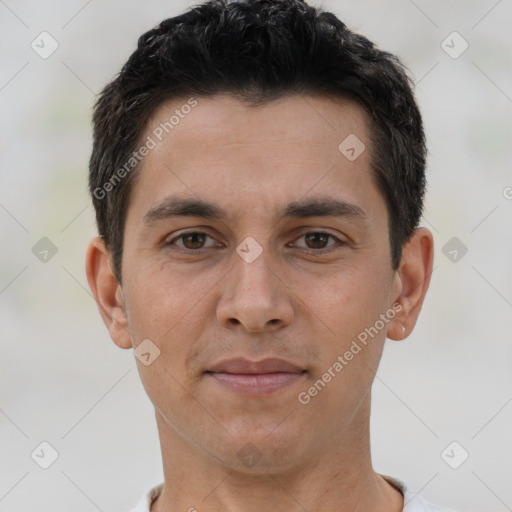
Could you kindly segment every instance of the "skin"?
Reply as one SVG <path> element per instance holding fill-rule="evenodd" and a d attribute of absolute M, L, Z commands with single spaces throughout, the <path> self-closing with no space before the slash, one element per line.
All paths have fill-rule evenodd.
<path fill-rule="evenodd" d="M 369 121 L 364 111 L 352 101 L 319 97 L 290 96 L 254 108 L 225 94 L 209 98 L 197 98 L 198 106 L 145 157 L 128 207 L 122 266 L 122 287 L 113 277 L 110 254 L 99 237 L 90 241 L 86 258 L 87 278 L 113 342 L 123 349 L 136 348 L 148 338 L 160 349 L 160 354 L 148 367 L 136 360 L 143 385 L 155 409 L 162 453 L 165 482 L 163 492 L 151 509 L 158 512 L 196 509 L 200 512 L 260 512 L 268 510 L 313 511 L 402 511 L 404 497 L 372 469 L 369 434 L 371 388 L 386 339 L 404 340 L 413 329 L 429 285 L 433 254 L 433 239 L 429 230 L 419 227 L 405 247 L 398 270 L 392 270 L 386 203 L 373 181 L 370 166 Z M 255 360 L 275 356 L 292 362 L 307 371 L 298 381 L 267 396 L 244 396 L 216 383 L 203 372 L 221 360 L 237 356 Z M 350 346 L 357 335 L 372 325 L 395 304 L 402 308 L 307 405 L 298 401 L 299 392 L 307 391 Z M 276 210 L 293 201 L 327 196 L 347 202 L 364 211 L 364 217 L 352 215 L 277 219 Z M 227 210 L 224 220 L 185 216 L 144 222 L 145 214 L 170 196 L 205 200 Z M 366 144 L 366 150 L 352 163 L 338 149 L 339 144 L 352 133 Z M 149 122 L 144 138 L 187 99 L 161 104 Z M 235 250 L 250 235 L 263 251 L 249 264 Z M 251 468 L 244 465 L 236 453 L 248 444 L 261 457 Z M 191 228 L 209 237 L 180 239 L 164 244 Z M 303 236 L 309 232 L 332 234 L 336 239 Z"/>

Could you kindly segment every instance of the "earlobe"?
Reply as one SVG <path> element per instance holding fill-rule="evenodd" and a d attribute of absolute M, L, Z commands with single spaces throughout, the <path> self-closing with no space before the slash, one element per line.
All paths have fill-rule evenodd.
<path fill-rule="evenodd" d="M 418 228 L 404 247 L 396 278 L 398 291 L 394 302 L 400 306 L 394 308 L 397 312 L 387 331 L 387 337 L 394 340 L 401 340 L 409 336 L 415 325 L 425 298 L 430 282 L 433 263 L 433 239 L 432 234 L 427 228 Z"/>
<path fill-rule="evenodd" d="M 129 332 L 125 301 L 121 287 L 116 278 L 112 269 L 110 259 L 110 252 L 106 247 L 101 237 L 95 237 L 88 245 L 86 256 L 86 274 L 91 291 L 95 299 L 101 316 L 106 326 L 113 341 L 121 348 L 132 348 L 132 343 Z"/>

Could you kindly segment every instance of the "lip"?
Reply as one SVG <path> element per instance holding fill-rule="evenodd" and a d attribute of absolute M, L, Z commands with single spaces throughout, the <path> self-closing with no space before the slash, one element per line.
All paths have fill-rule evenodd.
<path fill-rule="evenodd" d="M 289 386 L 303 377 L 306 372 L 305 370 L 290 362 L 280 359 L 274 358 L 270 358 L 258 361 L 251 361 L 244 358 L 237 358 L 221 361 L 213 366 L 205 373 L 210 377 L 214 379 L 218 383 L 238 393 L 253 395 L 266 395 Z"/>
<path fill-rule="evenodd" d="M 299 373 L 303 371 L 303 369 L 285 360 L 277 358 L 268 358 L 257 361 L 253 361 L 243 358 L 233 358 L 231 359 L 223 360 L 211 367 L 207 372 L 220 373 L 243 374 L 261 374 L 281 372 L 290 373 Z"/>

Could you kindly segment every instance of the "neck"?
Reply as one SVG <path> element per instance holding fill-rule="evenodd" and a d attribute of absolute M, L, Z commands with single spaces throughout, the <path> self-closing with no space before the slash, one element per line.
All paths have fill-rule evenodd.
<path fill-rule="evenodd" d="M 264 510 L 286 510 L 292 512 L 301 512 L 305 510 L 351 512 L 371 510 L 375 512 L 401 512 L 403 508 L 403 496 L 379 475 L 374 472 L 371 463 L 369 431 L 369 418 L 370 396 L 349 426 L 340 434 L 338 439 L 329 439 L 324 450 L 286 470 L 275 471 L 269 466 L 256 473 L 243 472 L 222 464 L 210 455 L 188 442 L 157 412 L 156 416 L 162 451 L 164 474 L 164 486 L 161 494 L 151 508 L 151 512 L 195 511 L 200 512 L 260 512 Z"/>

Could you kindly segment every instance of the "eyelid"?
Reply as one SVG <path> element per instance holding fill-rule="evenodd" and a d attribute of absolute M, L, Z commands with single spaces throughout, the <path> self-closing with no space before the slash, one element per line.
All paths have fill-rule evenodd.
<path fill-rule="evenodd" d="M 174 236 L 168 241 L 167 236 L 164 240 L 164 246 L 170 245 L 174 245 L 174 242 L 181 239 L 185 236 L 191 234 L 199 234 L 204 235 L 208 238 L 214 240 L 213 236 L 209 235 L 207 232 L 196 229 L 192 229 L 183 231 L 178 234 Z M 179 250 L 180 249 L 189 252 L 199 252 L 203 250 L 212 248 L 213 247 L 202 248 L 194 250 L 195 249 L 188 249 L 183 247 L 177 246 Z"/>
<path fill-rule="evenodd" d="M 324 248 L 317 249 L 313 249 L 305 247 L 298 247 L 303 251 L 316 254 L 325 254 L 332 251 L 332 250 L 336 250 L 347 243 L 341 239 L 337 236 L 327 231 L 320 229 L 314 229 L 308 228 L 308 229 L 300 233 L 295 240 L 295 241 L 303 237 L 308 234 L 314 233 L 315 234 L 322 234 L 334 239 L 336 243 L 329 245 Z"/>
<path fill-rule="evenodd" d="M 293 240 L 296 241 L 308 234 L 323 234 L 334 239 L 336 243 L 329 245 L 325 248 L 313 249 L 305 247 L 298 247 L 305 252 L 317 254 L 327 253 L 338 249 L 342 246 L 347 244 L 347 242 L 342 240 L 335 235 L 327 231 L 320 229 L 314 229 L 308 228 L 298 234 L 299 235 Z M 208 238 L 214 240 L 214 237 L 205 232 L 198 229 L 191 229 L 179 233 L 167 241 L 167 237 L 164 241 L 164 246 L 175 245 L 176 241 L 189 234 L 199 234 L 204 235 Z M 190 253 L 197 253 L 214 248 L 214 246 L 204 247 L 197 249 L 188 249 L 184 247 L 176 246 L 179 250 Z"/>

